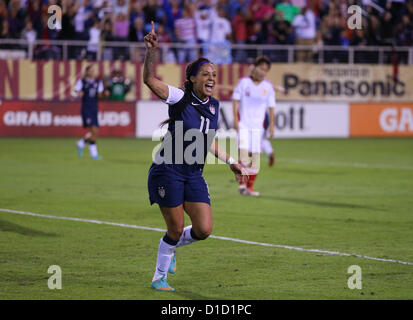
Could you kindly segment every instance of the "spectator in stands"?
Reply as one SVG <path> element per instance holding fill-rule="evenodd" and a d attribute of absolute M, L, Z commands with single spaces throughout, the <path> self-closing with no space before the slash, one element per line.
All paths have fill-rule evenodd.
<path fill-rule="evenodd" d="M 92 18 L 93 14 L 93 13 L 92 9 L 87 0 L 85 0 L 82 5 L 78 7 L 76 15 L 74 16 L 75 38 L 77 40 L 87 40 L 88 36 L 86 21 L 87 21 Z"/>
<path fill-rule="evenodd" d="M 77 8 L 76 3 L 72 2 L 69 0 L 63 0 L 62 3 L 62 28 L 59 34 L 59 38 L 63 40 L 70 40 L 74 39 L 75 35 L 74 16 L 75 18 Z M 75 56 L 71 56 L 72 59 Z"/>
<path fill-rule="evenodd" d="M 212 19 L 212 29 L 213 41 L 221 42 L 227 40 L 231 40 L 232 30 L 230 21 L 226 18 L 226 12 L 224 7 L 219 7 L 217 11 L 219 15 Z"/>
<path fill-rule="evenodd" d="M 8 16 L 9 30 L 10 36 L 13 38 L 20 38 L 20 33 L 22 30 L 24 26 L 24 14 L 21 9 L 20 6 L 20 2 L 15 0 L 9 3 L 9 12 Z"/>
<path fill-rule="evenodd" d="M 87 59 L 92 60 L 96 60 L 97 56 L 98 48 L 100 42 L 101 32 L 100 24 L 98 20 L 95 20 L 93 26 L 89 31 L 89 39 L 87 49 L 87 56 L 86 54 Z"/>
<path fill-rule="evenodd" d="M 373 46 L 378 46 L 382 44 L 381 33 L 381 26 L 380 21 L 377 16 L 373 15 L 369 17 L 368 32 L 367 38 L 368 40 L 368 45 Z"/>
<path fill-rule="evenodd" d="M 116 0 L 114 1 L 113 10 L 113 14 L 116 18 L 120 13 L 123 14 L 124 16 L 128 16 L 129 14 L 129 6 L 128 1 L 124 0 Z"/>
<path fill-rule="evenodd" d="M 278 16 L 273 23 L 274 41 L 275 44 L 279 44 L 283 45 L 288 44 L 294 44 L 294 31 L 291 25 L 288 21 L 284 19 L 284 12 L 282 11 L 277 11 L 276 13 Z"/>
<path fill-rule="evenodd" d="M 247 42 L 249 44 L 264 44 L 265 42 L 264 32 L 262 23 L 258 21 L 256 21 L 253 26 L 253 31 L 249 36 Z"/>
<path fill-rule="evenodd" d="M 212 18 L 209 13 L 208 7 L 204 6 L 200 6 L 195 12 L 194 17 L 196 24 L 196 29 L 197 39 L 199 43 L 204 43 L 210 41 L 211 37 L 212 29 Z"/>
<path fill-rule="evenodd" d="M 321 27 L 322 44 L 332 46 L 340 46 L 342 41 L 341 40 L 343 28 L 340 19 L 338 15 L 332 16 L 334 15 L 328 14 L 323 20 Z M 334 51 L 324 51 L 324 61 L 328 63 L 335 62 L 339 62 L 339 56 L 338 52 L 333 50 Z"/>
<path fill-rule="evenodd" d="M 349 43 L 357 46 L 366 45 L 370 46 L 389 45 L 410 46 L 412 42 L 413 0 L 376 0 L 372 3 L 364 0 L 260 0 L 144 0 L 0 0 L 0 37 L 23 39 L 27 37 L 26 22 L 30 20 L 37 39 L 89 40 L 96 19 L 100 21 L 101 36 L 106 42 L 114 36 L 120 39 L 132 39 L 137 42 L 141 35 L 129 29 L 134 29 L 135 19 L 139 16 L 150 28 L 150 21 L 155 21 L 157 30 L 159 24 L 164 24 L 164 30 L 169 34 L 171 42 L 191 43 L 192 40 L 177 38 L 178 32 L 175 27 L 177 19 L 182 19 L 184 7 L 192 7 L 197 25 L 195 40 L 210 41 L 212 33 L 214 40 L 228 39 L 228 34 L 213 30 L 212 20 L 218 21 L 220 16 L 230 18 L 234 43 L 269 44 L 300 44 L 312 42 L 308 34 L 312 32 L 314 23 L 319 44 L 345 46 Z M 369 14 L 365 16 L 362 33 L 348 29 L 344 21 L 348 17 L 347 8 L 353 4 L 361 5 L 364 11 Z M 62 29 L 59 33 L 47 29 L 47 7 L 56 3 L 62 7 Z M 59 47 L 46 44 L 39 47 L 39 58 L 62 57 Z M 365 51 L 356 58 L 361 61 L 372 62 L 377 61 L 378 53 L 369 54 Z M 297 60 L 312 61 L 311 52 L 298 51 Z M 69 58 L 84 57 L 80 52 L 84 47 L 79 46 L 75 52 L 69 47 Z M 233 50 L 235 61 L 245 61 L 241 50 Z M 309 14 L 300 14 L 300 9 L 307 6 L 313 11 L 314 20 Z M 341 61 L 339 56 L 325 52 L 326 61 L 332 60 Z M 106 21 L 111 18 L 112 33 L 108 32 Z M 281 59 L 273 53 L 267 55 L 272 59 Z M 181 50 L 181 55 L 187 56 L 190 52 Z M 200 14 L 204 11 L 208 12 L 206 19 Z M 389 62 L 388 55 L 384 54 L 385 61 Z M 188 32 L 191 26 L 182 28 Z M 46 51 L 56 50 L 49 55 Z M 255 50 L 248 50 L 255 55 Z M 366 38 L 360 40 L 361 35 Z"/>
<path fill-rule="evenodd" d="M 101 32 L 101 41 L 103 42 L 102 47 L 102 59 L 105 60 L 113 60 L 113 54 L 114 48 L 110 47 L 110 43 L 108 42 L 114 41 L 116 40 L 113 34 L 113 28 L 111 19 L 106 19 L 101 22 L 101 25 L 103 25 Z"/>
<path fill-rule="evenodd" d="M 121 71 L 116 69 L 112 71 L 112 75 L 111 77 L 105 80 L 105 96 L 109 96 L 109 100 L 116 101 L 124 101 L 128 92 L 130 91 L 131 86 L 131 82 L 129 79 L 125 79 L 122 75 Z"/>
<path fill-rule="evenodd" d="M 175 22 L 176 20 L 181 18 L 183 10 L 180 6 L 180 1 L 178 0 L 170 0 L 172 1 L 165 0 L 163 3 L 163 9 L 165 13 L 165 20 L 166 18 L 165 27 L 166 31 L 170 34 L 172 41 L 175 42 L 177 41 L 175 34 Z"/>
<path fill-rule="evenodd" d="M 5 18 L 6 20 L 8 13 L 6 5 L 5 0 L 0 0 L 0 23 L 2 23 Z"/>
<path fill-rule="evenodd" d="M 142 43 L 143 39 L 146 34 L 145 30 L 144 29 L 144 20 L 141 16 L 137 16 L 134 21 L 134 22 L 129 31 L 129 41 Z M 133 48 L 132 55 L 132 60 L 135 61 L 143 61 L 145 50 L 144 48 Z"/>
<path fill-rule="evenodd" d="M 145 20 L 145 15 L 143 11 L 143 1 L 137 1 L 133 3 L 132 2 L 130 3 L 129 16 L 130 26 L 133 26 L 134 22 L 137 17 L 139 17 L 143 19 L 144 22 Z"/>
<path fill-rule="evenodd" d="M 97 19 L 100 20 L 107 18 L 109 16 L 113 15 L 112 0 L 111 2 L 107 1 L 103 1 L 102 5 L 98 7 L 96 6 L 96 2 L 93 4 L 95 5 L 94 10 L 92 7 L 91 9 L 96 12 L 97 11 Z M 94 17 L 95 18 L 96 20 L 96 17 Z"/>
<path fill-rule="evenodd" d="M 37 33 L 38 38 L 42 33 L 43 29 L 42 20 L 42 16 L 41 3 L 38 2 L 40 1 L 30 1 L 28 4 L 28 8 L 27 12 L 28 16 L 32 22 L 33 26 Z"/>
<path fill-rule="evenodd" d="M 252 17 L 253 20 L 256 21 L 261 22 L 269 20 L 274 14 L 274 8 L 273 8 L 268 5 L 262 0 L 250 0 L 249 7 Z"/>
<path fill-rule="evenodd" d="M 391 45 L 393 42 L 394 36 L 393 19 L 392 15 L 390 11 L 385 11 L 385 12 L 382 17 L 381 26 L 382 26 L 381 31 L 381 37 L 384 45 Z"/>
<path fill-rule="evenodd" d="M 29 44 L 33 44 L 36 39 L 36 32 L 33 28 L 33 26 L 32 22 L 28 19 L 26 21 L 26 25 L 21 34 L 21 38 L 27 40 L 27 41 Z"/>
<path fill-rule="evenodd" d="M 111 19 L 107 19 L 103 21 L 102 20 L 103 27 L 101 33 L 101 39 L 104 43 L 105 42 L 115 41 L 116 39 L 113 33 L 113 27 Z"/>
<path fill-rule="evenodd" d="M 291 25 L 295 28 L 296 42 L 297 45 L 313 45 L 315 41 L 316 35 L 316 30 L 315 17 L 313 13 L 310 8 L 306 7 L 301 10 L 301 14 L 296 15 Z M 312 58 L 313 54 L 312 50 L 297 50 L 297 62 L 312 62 Z"/>
<path fill-rule="evenodd" d="M 196 25 L 192 10 L 191 6 L 186 6 L 183 12 L 183 17 L 175 21 L 175 30 L 176 36 L 180 43 L 185 44 L 190 46 L 188 48 L 182 48 L 178 49 L 178 62 L 182 63 L 195 60 L 197 59 L 197 50 L 190 47 L 197 43 L 196 32 Z"/>
<path fill-rule="evenodd" d="M 151 29 L 151 21 L 154 21 L 157 28 L 158 24 L 158 23 L 162 22 L 165 17 L 164 13 L 162 8 L 158 5 L 157 0 L 147 0 L 147 4 L 143 7 L 143 9 L 145 16 L 145 31 L 149 33 Z"/>
<path fill-rule="evenodd" d="M 367 46 L 367 38 L 366 33 L 363 28 L 361 29 L 356 29 L 350 42 L 351 45 L 359 47 L 361 49 Z M 364 51 L 356 51 L 354 54 L 354 62 L 357 63 L 367 63 L 369 60 L 368 52 Z"/>
<path fill-rule="evenodd" d="M 281 3 L 278 3 L 275 7 L 277 11 L 282 11 L 283 13 L 284 20 L 288 21 L 288 22 L 292 23 L 292 22 L 296 16 L 300 14 L 301 10 L 299 7 L 292 5 L 290 1 L 288 0 L 281 0 Z M 275 19 L 278 19 L 278 16 L 275 16 Z"/>
<path fill-rule="evenodd" d="M 407 0 L 406 6 L 406 10 L 405 15 L 406 13 L 409 17 L 410 21 L 413 21 L 413 0 L 409 0 L 408 2 Z"/>
<path fill-rule="evenodd" d="M 138 16 L 139 17 L 136 17 L 133 24 L 130 28 L 129 33 L 129 41 L 134 42 L 142 42 L 144 37 L 146 34 L 144 28 L 144 20 L 143 18 Z"/>
<path fill-rule="evenodd" d="M 387 0 L 386 5 L 386 9 L 390 10 L 392 14 L 392 15 L 395 19 L 395 21 L 400 21 L 404 12 L 405 0 Z"/>
<path fill-rule="evenodd" d="M 48 42 L 43 44 L 36 47 L 34 52 L 35 58 L 44 59 L 57 59 L 61 58 L 61 49 L 57 46 Z M 36 36 L 43 40 L 53 40 L 57 39 L 58 35 L 57 31 L 52 29 L 48 28 L 47 24 L 49 16 L 44 13 L 41 18 L 42 18 L 42 29 L 41 33 Z"/>
<path fill-rule="evenodd" d="M 92 0 L 83 0 L 84 14 L 84 26 L 86 30 L 85 29 L 87 37 L 88 36 L 88 32 L 89 30 L 93 25 L 96 19 L 97 19 L 101 20 L 110 16 L 110 12 L 111 10 L 107 1 L 104 1 L 103 4 L 102 8 L 99 10 L 94 7 L 94 3 L 95 5 L 97 3 Z"/>
<path fill-rule="evenodd" d="M 28 45 L 22 45 L 21 47 L 25 50 L 28 50 L 28 48 L 30 44 L 34 44 L 37 35 L 35 30 L 33 29 L 33 25 L 30 19 L 26 19 L 26 25 L 21 34 L 21 39 L 23 39 L 27 41 Z"/>
<path fill-rule="evenodd" d="M 128 37 L 129 29 L 129 20 L 126 15 L 122 12 L 119 12 L 115 19 L 114 26 L 114 36 L 116 37 L 117 41 L 126 41 Z"/>
<path fill-rule="evenodd" d="M 397 25 L 396 30 L 396 44 L 399 46 L 413 46 L 413 23 L 408 14 L 406 14 L 402 16 L 401 22 Z"/>
<path fill-rule="evenodd" d="M 158 38 L 158 42 L 163 45 L 166 45 L 164 50 L 163 48 L 161 52 L 157 51 L 160 55 L 157 59 L 157 61 L 165 63 L 176 63 L 176 59 L 175 52 L 169 48 L 168 44 L 172 42 L 170 35 L 166 32 L 164 25 L 162 23 L 158 25 L 158 29 L 156 31 Z"/>
<path fill-rule="evenodd" d="M 242 9 L 243 8 L 238 8 L 237 13 L 234 17 L 232 21 L 233 38 L 236 45 L 237 44 L 245 44 L 247 40 L 247 30 L 245 18 L 245 15 Z M 247 57 L 246 53 L 244 49 L 235 49 L 235 53 L 234 54 L 236 63 L 237 62 L 245 62 Z"/>
<path fill-rule="evenodd" d="M 0 28 L 0 38 L 2 39 L 6 39 L 10 38 L 9 28 L 9 24 L 7 19 L 3 19 Z M 8 46 L 6 45 L 2 45 L 3 48 L 5 48 Z"/>
<path fill-rule="evenodd" d="M 236 15 L 238 15 L 238 11 L 241 10 L 241 11 L 244 15 L 246 14 L 249 2 L 248 0 L 239 0 L 237 1 L 228 1 L 228 3 L 226 9 L 230 19 L 233 20 Z"/>
<path fill-rule="evenodd" d="M 273 22 L 267 24 L 267 43 L 281 45 L 286 45 L 294 43 L 294 31 L 289 22 L 284 19 L 282 11 L 277 11 L 275 15 L 278 15 L 277 19 L 273 20 Z M 265 54 L 271 61 L 286 62 L 288 61 L 288 50 L 271 50 Z"/>

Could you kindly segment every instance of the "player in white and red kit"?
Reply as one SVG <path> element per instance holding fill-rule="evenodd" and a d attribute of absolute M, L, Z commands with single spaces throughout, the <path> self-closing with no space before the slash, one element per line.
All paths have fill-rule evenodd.
<path fill-rule="evenodd" d="M 248 168 L 249 174 L 249 179 L 247 185 L 240 184 L 239 189 L 242 194 L 257 196 L 260 194 L 252 188 L 258 173 L 261 148 L 261 140 L 263 136 L 263 124 L 267 108 L 269 108 L 269 134 L 271 138 L 274 133 L 274 121 L 275 93 L 273 84 L 267 80 L 265 78 L 271 66 L 270 60 L 265 57 L 258 57 L 253 64 L 250 75 L 251 76 L 242 78 L 234 90 L 232 98 L 233 102 L 234 122 L 234 127 L 238 132 L 238 137 L 239 159 L 241 164 Z M 249 164 L 249 154 L 251 154 L 251 161 Z"/>

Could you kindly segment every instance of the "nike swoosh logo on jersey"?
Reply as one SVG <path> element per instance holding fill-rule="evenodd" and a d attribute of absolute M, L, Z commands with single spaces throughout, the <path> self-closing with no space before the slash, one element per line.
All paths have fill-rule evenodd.
<path fill-rule="evenodd" d="M 199 105 L 201 104 L 197 104 L 192 102 L 190 103 L 195 106 L 195 105 Z"/>

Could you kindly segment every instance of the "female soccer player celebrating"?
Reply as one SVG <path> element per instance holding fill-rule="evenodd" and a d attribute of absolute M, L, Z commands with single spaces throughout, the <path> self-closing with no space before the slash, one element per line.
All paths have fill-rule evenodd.
<path fill-rule="evenodd" d="M 167 226 L 167 231 L 159 243 L 155 274 L 152 280 L 151 288 L 162 291 L 174 291 L 167 282 L 167 272 L 176 273 L 175 248 L 206 239 L 211 233 L 213 224 L 208 187 L 202 175 L 203 168 L 208 148 L 217 157 L 228 164 L 234 173 L 237 180 L 241 181 L 246 175 L 245 170 L 238 164 L 224 151 L 219 148 L 217 142 L 210 136 L 217 128 L 219 109 L 219 102 L 212 97 L 216 79 L 216 72 L 211 62 L 204 58 L 199 58 L 188 65 L 186 69 L 185 91 L 166 84 L 154 77 L 154 60 L 158 46 L 158 41 L 152 21 L 152 31 L 145 36 L 146 52 L 143 75 L 143 81 L 150 88 L 152 92 L 168 105 L 169 119 L 163 123 L 168 125 L 168 133 L 163 139 L 161 148 L 156 157 L 150 168 L 148 176 L 148 187 L 150 202 L 158 204 Z M 188 161 L 188 154 L 192 157 L 194 152 L 186 153 L 186 148 L 194 143 L 185 139 L 177 140 L 176 136 L 184 137 L 187 132 L 197 132 L 196 139 L 201 138 L 202 152 L 201 160 L 196 148 L 196 162 Z M 192 225 L 184 228 L 184 210 L 191 219 Z M 162 156 L 166 156 L 166 150 L 170 150 L 171 161 L 156 161 Z"/>

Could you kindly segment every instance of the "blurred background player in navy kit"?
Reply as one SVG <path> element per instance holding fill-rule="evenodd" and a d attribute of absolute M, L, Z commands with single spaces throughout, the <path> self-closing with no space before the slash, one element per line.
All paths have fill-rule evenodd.
<path fill-rule="evenodd" d="M 77 149 L 79 158 L 83 156 L 83 149 L 88 142 L 91 159 L 100 160 L 101 158 L 98 153 L 96 142 L 99 130 L 98 113 L 98 98 L 103 98 L 104 87 L 102 81 L 96 77 L 93 65 L 91 64 L 86 67 L 84 77 L 76 82 L 72 95 L 75 99 L 80 96 L 82 100 L 81 107 L 81 112 L 83 127 L 87 129 L 87 134 L 77 142 Z"/>

